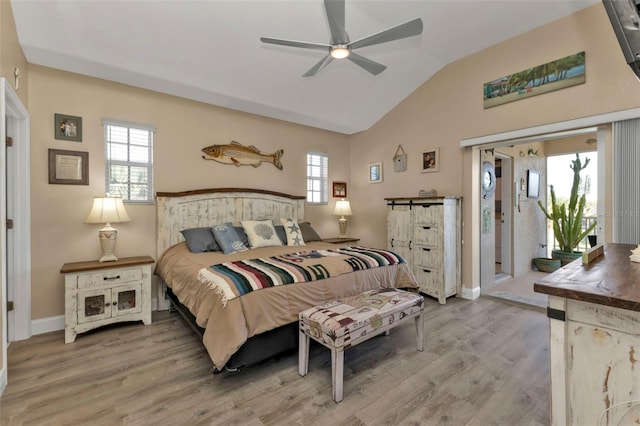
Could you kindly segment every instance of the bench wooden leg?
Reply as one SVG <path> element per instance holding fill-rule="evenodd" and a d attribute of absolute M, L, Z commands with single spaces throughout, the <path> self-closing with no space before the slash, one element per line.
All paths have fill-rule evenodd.
<path fill-rule="evenodd" d="M 343 381 L 344 359 L 344 350 L 331 349 L 332 361 L 332 380 L 333 400 L 337 403 L 343 400 Z"/>
<path fill-rule="evenodd" d="M 299 331 L 299 358 L 298 363 L 299 371 L 299 375 L 304 376 L 308 373 L 309 348 L 309 336 L 302 331 Z"/>
<path fill-rule="evenodd" d="M 423 351 L 424 349 L 424 311 L 422 311 L 420 315 L 415 318 L 416 324 L 417 346 L 417 350 L 419 351 Z"/>

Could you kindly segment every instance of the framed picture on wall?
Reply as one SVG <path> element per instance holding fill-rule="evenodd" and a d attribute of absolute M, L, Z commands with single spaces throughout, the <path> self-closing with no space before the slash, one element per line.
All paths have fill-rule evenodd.
<path fill-rule="evenodd" d="M 346 182 L 333 182 L 333 197 L 336 198 L 346 198 L 347 196 L 347 186 Z"/>
<path fill-rule="evenodd" d="M 440 157 L 439 152 L 439 148 L 430 148 L 422 151 L 421 160 L 422 173 L 431 172 L 435 172 L 439 171 Z"/>
<path fill-rule="evenodd" d="M 540 182 L 540 172 L 532 169 L 528 169 L 527 190 L 527 197 L 536 199 L 539 198 Z"/>
<path fill-rule="evenodd" d="M 83 185 L 89 185 L 89 179 L 88 174 L 89 170 L 88 159 L 89 152 L 72 151 L 53 149 L 49 149 L 49 184 L 56 184 Z"/>
<path fill-rule="evenodd" d="M 78 142 L 82 142 L 82 118 L 79 117 L 56 113 L 54 116 L 54 131 L 55 139 L 73 141 Z"/>
<path fill-rule="evenodd" d="M 373 163 L 369 163 L 369 183 L 381 183 L 383 179 L 383 177 L 382 162 L 377 162 Z"/>

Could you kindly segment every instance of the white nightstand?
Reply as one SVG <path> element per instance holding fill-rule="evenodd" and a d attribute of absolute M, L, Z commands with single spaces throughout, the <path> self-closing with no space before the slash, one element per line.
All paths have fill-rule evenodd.
<path fill-rule="evenodd" d="M 62 266 L 60 272 L 65 274 L 65 343 L 70 343 L 74 341 L 77 334 L 105 325 L 117 322 L 142 320 L 145 325 L 151 324 L 151 269 L 154 259 L 149 256 L 137 256 L 139 257 L 122 258 L 116 261 L 102 263 L 94 261 L 67 263 Z"/>
<path fill-rule="evenodd" d="M 355 245 L 359 242 L 360 239 L 358 238 L 344 237 L 346 238 L 335 237 L 337 238 L 328 238 L 321 240 L 324 242 L 335 244 L 344 247 L 348 246 Z"/>

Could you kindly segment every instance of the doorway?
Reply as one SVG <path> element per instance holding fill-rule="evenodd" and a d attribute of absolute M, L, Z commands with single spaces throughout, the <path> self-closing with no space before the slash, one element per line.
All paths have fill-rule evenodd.
<path fill-rule="evenodd" d="M 480 277 L 481 293 L 524 303 L 528 305 L 540 307 L 546 306 L 546 300 L 538 300 L 539 294 L 533 292 L 533 282 L 541 278 L 537 275 L 542 273 L 533 268 L 532 261 L 535 257 L 547 257 L 547 248 L 552 248 L 552 243 L 548 243 L 547 236 L 553 241 L 553 235 L 538 205 L 538 200 L 545 206 L 547 202 L 546 190 L 548 182 L 546 178 L 547 174 L 547 158 L 561 154 L 572 153 L 574 160 L 576 152 L 595 151 L 598 145 L 604 146 L 606 142 L 605 133 L 597 128 L 586 128 L 557 135 L 547 135 L 525 140 L 512 140 L 492 144 L 490 147 L 495 154 L 496 189 L 494 199 L 491 205 L 495 213 L 492 233 L 481 232 L 480 244 L 483 248 L 480 267 L 481 273 Z M 595 182 L 605 180 L 602 170 L 594 159 L 592 165 L 592 193 L 597 194 Z M 542 173 L 539 193 L 528 191 L 531 172 Z M 598 208 L 594 207 L 591 213 L 595 221 L 600 204 L 598 199 Z M 512 213 L 510 225 L 506 225 L 505 214 Z M 492 253 L 485 253 L 485 249 L 495 247 L 495 260 Z M 495 268 L 495 274 L 482 273 L 489 267 Z M 561 167 L 570 172 L 569 161 Z M 487 146 L 483 146 L 480 152 L 487 152 Z M 549 166 L 555 170 L 560 166 Z M 487 239 L 491 239 L 491 245 L 487 244 Z M 509 270 L 506 266 L 511 261 Z M 487 264 L 490 258 L 492 264 Z"/>

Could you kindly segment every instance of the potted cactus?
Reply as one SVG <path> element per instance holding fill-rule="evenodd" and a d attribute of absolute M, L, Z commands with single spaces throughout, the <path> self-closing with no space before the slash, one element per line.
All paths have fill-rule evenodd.
<path fill-rule="evenodd" d="M 570 198 L 568 205 L 557 202 L 553 185 L 550 186 L 551 198 L 551 204 L 550 209 L 546 208 L 539 200 L 538 203 L 541 209 L 547 218 L 552 221 L 554 234 L 555 238 L 560 248 L 552 251 L 552 258 L 561 260 L 562 266 L 581 256 L 581 254 L 575 250 L 580 242 L 588 235 L 592 232 L 596 225 L 595 221 L 586 229 L 582 230 L 582 223 L 584 214 L 586 199 L 585 193 L 578 195 L 580 183 L 580 173 L 589 163 L 589 158 L 585 159 L 583 165 L 578 153 L 576 159 L 572 161 L 570 166 L 573 171 L 573 179 Z"/>

